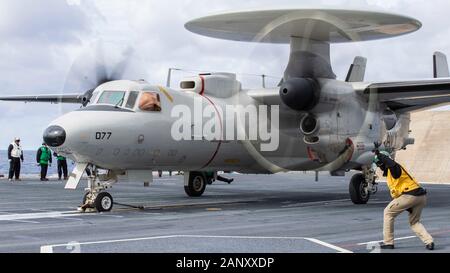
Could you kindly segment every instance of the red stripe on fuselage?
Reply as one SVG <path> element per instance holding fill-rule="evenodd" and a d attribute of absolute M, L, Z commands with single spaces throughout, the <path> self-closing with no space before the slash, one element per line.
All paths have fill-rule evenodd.
<path fill-rule="evenodd" d="M 203 76 L 202 75 L 198 76 L 200 77 L 202 85 L 200 95 L 203 96 L 204 96 L 205 88 L 205 80 Z"/>
<path fill-rule="evenodd" d="M 209 98 L 203 94 L 204 93 L 204 85 L 203 83 L 202 93 L 201 95 L 206 99 L 208 100 L 210 104 L 214 107 L 217 115 L 218 115 L 220 124 L 221 134 L 221 139 L 220 139 L 217 147 L 215 152 L 212 157 L 201 169 L 203 169 L 209 166 L 213 161 L 216 157 L 219 151 L 223 141 L 223 127 L 222 118 L 218 109 L 214 102 Z M 204 83 L 204 79 L 202 76 L 202 82 Z"/>

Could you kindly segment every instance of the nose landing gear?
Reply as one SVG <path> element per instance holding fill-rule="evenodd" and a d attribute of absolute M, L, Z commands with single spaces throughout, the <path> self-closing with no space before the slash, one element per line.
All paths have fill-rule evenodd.
<path fill-rule="evenodd" d="M 113 206 L 113 199 L 111 195 L 107 192 L 100 192 L 96 194 L 92 192 L 87 192 L 84 197 L 83 200 L 83 204 L 84 204 L 81 208 L 85 211 L 88 209 L 94 209 L 98 212 L 108 212 L 112 210 Z"/>
<path fill-rule="evenodd" d="M 105 175 L 99 175 L 97 170 L 94 169 L 91 176 L 88 181 L 88 187 L 84 196 L 83 200 L 83 204 L 80 208 L 81 211 L 84 212 L 92 210 L 99 212 L 108 212 L 112 210 L 114 204 L 113 197 L 106 190 L 111 188 L 113 184 L 117 182 L 117 176 L 111 172 L 109 172 Z"/>

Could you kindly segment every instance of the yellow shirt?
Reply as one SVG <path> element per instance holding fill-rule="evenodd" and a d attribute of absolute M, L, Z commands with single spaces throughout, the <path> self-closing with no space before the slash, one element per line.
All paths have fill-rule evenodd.
<path fill-rule="evenodd" d="M 407 173 L 403 167 L 402 168 L 402 173 L 400 178 L 399 179 L 395 179 L 392 175 L 389 169 L 388 171 L 387 182 L 391 195 L 394 199 L 398 198 L 405 193 L 407 193 L 420 188 L 421 187 L 419 183 L 411 176 Z"/>

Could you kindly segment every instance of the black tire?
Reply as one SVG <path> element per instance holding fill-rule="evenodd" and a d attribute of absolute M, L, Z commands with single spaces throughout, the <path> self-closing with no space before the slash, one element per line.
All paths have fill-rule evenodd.
<path fill-rule="evenodd" d="M 98 212 L 108 212 L 112 210 L 113 206 L 113 199 L 111 195 L 109 193 L 105 192 L 100 192 L 97 196 L 94 203 L 95 207 Z"/>
<path fill-rule="evenodd" d="M 363 174 L 357 174 L 352 177 L 352 178 L 350 182 L 349 190 L 351 199 L 354 204 L 358 205 L 362 205 L 367 204 L 370 199 L 370 192 L 366 193 L 364 189 L 366 183 L 365 178 Z"/>
<path fill-rule="evenodd" d="M 186 194 L 190 197 L 198 197 L 202 196 L 205 191 L 207 183 L 207 180 L 204 174 L 200 172 L 191 172 L 189 176 L 189 184 L 184 186 Z"/>

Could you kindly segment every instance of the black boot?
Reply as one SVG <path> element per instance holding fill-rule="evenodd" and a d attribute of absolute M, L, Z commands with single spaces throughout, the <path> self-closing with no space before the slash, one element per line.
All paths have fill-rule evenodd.
<path fill-rule="evenodd" d="M 436 248 L 435 247 L 434 241 L 433 243 L 426 245 L 426 249 L 432 251 Z"/>
<path fill-rule="evenodd" d="M 235 180 L 233 179 L 228 179 L 221 176 L 217 176 L 217 180 L 223 182 L 230 184 Z"/>
<path fill-rule="evenodd" d="M 382 243 L 380 246 L 381 249 L 386 250 L 391 250 L 395 249 L 395 246 L 393 245 L 389 245 Z"/>

